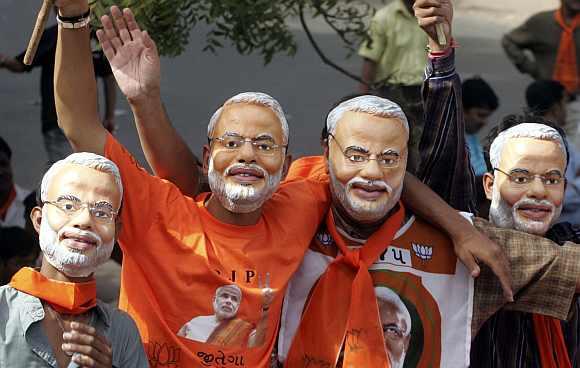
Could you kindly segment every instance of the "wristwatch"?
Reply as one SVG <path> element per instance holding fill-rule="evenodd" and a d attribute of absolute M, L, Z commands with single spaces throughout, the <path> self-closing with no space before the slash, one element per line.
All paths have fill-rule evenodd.
<path fill-rule="evenodd" d="M 90 24 L 91 18 L 90 8 L 86 13 L 79 16 L 71 17 L 64 17 L 57 14 L 56 19 L 58 23 L 62 28 L 69 29 L 78 29 L 83 28 Z"/>

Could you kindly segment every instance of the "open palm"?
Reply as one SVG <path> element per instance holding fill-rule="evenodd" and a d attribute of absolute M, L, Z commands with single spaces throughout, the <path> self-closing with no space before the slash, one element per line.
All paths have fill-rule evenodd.
<path fill-rule="evenodd" d="M 111 17 L 106 15 L 101 18 L 104 30 L 97 31 L 97 36 L 102 46 L 103 50 L 110 64 L 116 80 L 123 94 L 130 100 L 144 99 L 159 94 L 160 82 L 160 59 L 155 44 L 146 31 L 141 31 L 130 9 L 124 9 L 122 13 L 118 7 L 114 6 L 111 9 Z"/>

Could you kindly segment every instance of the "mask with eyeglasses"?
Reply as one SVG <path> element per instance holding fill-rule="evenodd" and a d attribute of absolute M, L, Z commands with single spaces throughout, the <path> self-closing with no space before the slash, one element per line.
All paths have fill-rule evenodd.
<path fill-rule="evenodd" d="M 222 137 L 208 138 L 209 142 L 217 142 L 220 146 L 229 151 L 236 151 L 242 148 L 245 143 L 250 143 L 255 153 L 262 156 L 270 156 L 277 152 L 282 148 L 286 148 L 287 145 L 276 144 L 272 138 L 268 137 L 249 138 L 237 135 L 225 134 Z"/>
<path fill-rule="evenodd" d="M 337 145 L 339 149 L 346 159 L 349 164 L 357 166 L 362 166 L 367 164 L 371 160 L 375 160 L 383 168 L 394 168 L 398 166 L 400 162 L 400 155 L 396 152 L 392 151 L 388 151 L 383 153 L 374 155 L 360 149 L 361 148 L 348 147 L 345 151 L 335 137 L 331 133 L 329 135 Z"/>
<path fill-rule="evenodd" d="M 70 195 L 68 196 L 61 196 L 55 201 L 43 201 L 42 204 L 49 204 L 54 206 L 61 210 L 66 215 L 69 217 L 76 215 L 80 210 L 86 207 L 93 218 L 98 221 L 104 223 L 108 223 L 112 222 L 119 212 L 114 211 L 112 204 L 104 201 L 93 203 L 83 202 L 79 199 Z"/>
<path fill-rule="evenodd" d="M 509 173 L 506 172 L 498 168 L 494 168 L 494 171 L 497 171 L 507 176 L 510 182 L 511 183 L 517 186 L 525 186 L 529 185 L 538 177 L 545 186 L 555 187 L 565 183 L 565 179 L 560 172 L 556 171 L 541 175 L 539 174 L 533 174 L 525 170 L 513 170 Z"/>

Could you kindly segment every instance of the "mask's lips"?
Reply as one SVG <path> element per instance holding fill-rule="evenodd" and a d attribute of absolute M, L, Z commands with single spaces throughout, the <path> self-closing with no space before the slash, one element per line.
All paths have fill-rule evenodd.
<path fill-rule="evenodd" d="M 242 167 L 236 167 L 227 171 L 227 175 L 234 178 L 239 182 L 246 183 L 250 183 L 255 182 L 264 178 L 264 174 L 260 170 L 250 167 L 246 168 Z"/>
<path fill-rule="evenodd" d="M 93 236 L 87 235 L 83 235 L 74 233 L 64 232 L 60 237 L 59 241 L 69 248 L 79 250 L 85 250 L 89 248 L 97 246 L 98 242 Z"/>
<path fill-rule="evenodd" d="M 352 186 L 352 191 L 359 197 L 366 200 L 375 200 L 388 191 L 386 190 L 385 186 L 362 183 L 354 183 Z"/>
<path fill-rule="evenodd" d="M 517 211 L 525 217 L 533 220 L 540 221 L 544 219 L 550 215 L 553 211 L 552 207 L 545 205 L 524 204 L 517 207 Z"/>

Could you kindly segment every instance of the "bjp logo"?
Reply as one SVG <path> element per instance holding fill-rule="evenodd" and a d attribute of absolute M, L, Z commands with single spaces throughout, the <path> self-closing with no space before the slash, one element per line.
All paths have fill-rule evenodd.
<path fill-rule="evenodd" d="M 180 348 L 168 346 L 166 343 L 160 344 L 156 342 L 150 342 L 148 345 L 148 357 L 151 368 L 166 367 L 172 367 L 177 368 L 180 358 Z"/>

